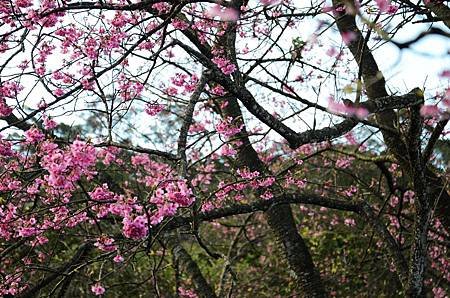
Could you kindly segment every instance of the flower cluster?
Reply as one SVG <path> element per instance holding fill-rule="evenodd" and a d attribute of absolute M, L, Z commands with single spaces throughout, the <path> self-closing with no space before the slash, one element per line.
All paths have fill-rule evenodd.
<path fill-rule="evenodd" d="M 217 65 L 222 72 L 223 74 L 228 75 L 232 74 L 237 68 L 231 61 L 225 58 L 221 57 L 213 57 L 215 58 L 211 59 L 213 63 Z"/>
<path fill-rule="evenodd" d="M 130 217 L 125 217 L 123 220 L 123 233 L 125 237 L 130 238 L 135 240 L 139 240 L 142 239 L 147 236 L 148 232 L 148 225 L 147 218 L 143 216 L 138 216 L 134 218 Z"/>
<path fill-rule="evenodd" d="M 165 109 L 165 106 L 160 104 L 147 104 L 145 110 L 146 113 L 151 116 L 155 116 Z"/>
<path fill-rule="evenodd" d="M 177 212 L 178 208 L 183 207 L 189 207 L 194 201 L 194 197 L 192 191 L 184 180 L 180 180 L 175 182 L 169 182 L 163 183 L 162 187 L 156 190 L 154 194 L 150 199 L 150 202 L 156 205 L 157 209 L 151 216 L 151 224 L 155 225 L 159 223 L 166 217 L 173 216 Z"/>
<path fill-rule="evenodd" d="M 233 8 L 226 8 L 222 7 L 219 5 L 215 5 L 210 8 L 210 9 L 206 11 L 206 16 L 210 18 L 214 18 L 217 17 L 221 19 L 223 21 L 235 21 L 239 19 L 239 11 Z"/>
<path fill-rule="evenodd" d="M 15 82 L 9 81 L 5 81 L 7 82 L 0 83 L 0 117 L 9 116 L 12 112 L 12 108 L 7 105 L 6 100 L 8 98 L 16 98 L 17 94 L 21 91 L 23 90 L 23 86 Z"/>
<path fill-rule="evenodd" d="M 225 119 L 220 121 L 215 127 L 218 133 L 228 138 L 233 136 L 239 133 L 242 129 L 244 125 L 242 124 L 238 127 L 233 123 L 233 119 L 232 117 L 228 117 Z"/>
<path fill-rule="evenodd" d="M 99 283 L 97 283 L 91 286 L 91 291 L 97 296 L 103 295 L 105 292 L 105 288 Z"/>
<path fill-rule="evenodd" d="M 340 103 L 335 101 L 331 98 L 329 98 L 328 105 L 328 109 L 331 113 L 340 114 L 357 117 L 357 118 L 362 119 L 366 118 L 369 114 L 368 110 L 362 107 L 355 107 L 349 104 Z"/>

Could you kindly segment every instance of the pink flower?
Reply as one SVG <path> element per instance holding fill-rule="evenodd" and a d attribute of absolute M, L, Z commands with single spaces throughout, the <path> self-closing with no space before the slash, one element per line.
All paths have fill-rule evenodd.
<path fill-rule="evenodd" d="M 137 240 L 143 239 L 148 233 L 147 219 L 143 216 L 137 216 L 137 217 L 133 219 L 129 217 L 125 217 L 123 220 L 123 233 L 125 237 Z"/>
<path fill-rule="evenodd" d="M 332 6 L 328 6 L 326 5 L 322 7 L 322 12 L 326 13 L 334 11 L 334 7 Z"/>
<path fill-rule="evenodd" d="M 423 105 L 420 110 L 420 113 L 422 117 L 438 117 L 440 116 L 440 112 L 439 108 L 435 105 Z"/>
<path fill-rule="evenodd" d="M 195 294 L 195 292 L 191 290 L 187 290 L 181 287 L 179 287 L 178 290 L 180 297 L 185 298 L 198 298 L 197 294 Z"/>
<path fill-rule="evenodd" d="M 387 9 L 387 13 L 389 14 L 393 14 L 396 13 L 399 8 L 398 6 L 391 4 L 390 4 Z"/>
<path fill-rule="evenodd" d="M 96 201 L 111 200 L 114 198 L 114 193 L 113 193 L 108 189 L 108 185 L 105 183 L 100 187 L 96 187 L 93 191 L 89 193 L 92 199 L 92 200 Z"/>
<path fill-rule="evenodd" d="M 347 115 L 348 116 L 354 116 L 360 119 L 364 119 L 365 118 L 369 115 L 369 111 L 367 109 L 360 107 L 353 107 L 352 105 L 348 105 L 334 101 L 332 97 L 330 97 L 328 103 L 328 109 L 331 113 Z"/>
<path fill-rule="evenodd" d="M 6 104 L 5 100 L 0 98 L 0 117 L 4 117 L 9 115 L 11 114 L 13 109 Z"/>
<path fill-rule="evenodd" d="M 54 90 L 53 94 L 58 97 L 61 97 L 65 93 L 63 89 L 59 88 L 58 88 Z"/>
<path fill-rule="evenodd" d="M 33 1 L 31 0 L 16 0 L 15 3 L 16 6 L 23 8 L 29 7 L 33 5 Z"/>
<path fill-rule="evenodd" d="M 226 156 L 232 156 L 236 154 L 238 152 L 232 148 L 232 147 L 227 144 L 224 144 L 221 149 L 221 155 Z"/>
<path fill-rule="evenodd" d="M 214 93 L 212 94 L 222 96 L 226 93 L 224 88 L 222 86 L 218 85 L 217 85 L 211 89 L 211 93 Z"/>
<path fill-rule="evenodd" d="M 38 104 L 38 109 L 43 110 L 47 108 L 48 106 L 48 104 L 44 101 L 46 100 L 41 100 Z"/>
<path fill-rule="evenodd" d="M 446 294 L 445 290 L 441 287 L 434 287 L 432 290 L 433 293 L 435 298 L 445 298 L 449 296 L 446 296 Z"/>
<path fill-rule="evenodd" d="M 152 8 L 158 10 L 158 11 L 160 14 L 169 12 L 170 10 L 170 5 L 168 3 L 164 2 L 159 2 L 152 5 Z"/>
<path fill-rule="evenodd" d="M 0 84 L 0 117 L 7 116 L 11 114 L 12 112 L 12 108 L 11 108 L 7 105 L 6 100 L 8 98 L 16 98 L 18 93 L 23 90 L 23 86 L 16 82 L 8 81 L 7 82 L 1 83 Z"/>
<path fill-rule="evenodd" d="M 260 0 L 260 3 L 264 6 L 275 5 L 280 3 L 282 1 L 278 0 Z"/>
<path fill-rule="evenodd" d="M 206 13 L 206 17 L 207 16 L 211 18 L 218 17 L 223 21 L 237 21 L 239 18 L 239 13 L 236 9 L 232 8 L 223 8 L 219 5 L 214 5 L 213 7 L 209 9 Z"/>
<path fill-rule="evenodd" d="M 44 115 L 43 117 L 44 121 L 43 120 L 44 127 L 46 130 L 50 130 L 55 128 L 57 125 L 55 121 L 48 117 L 49 116 Z"/>
<path fill-rule="evenodd" d="M 165 92 L 167 95 L 174 96 L 178 95 L 178 89 L 174 87 L 170 87 L 166 88 Z"/>
<path fill-rule="evenodd" d="M 31 128 L 25 132 L 26 142 L 29 143 L 35 143 L 39 142 L 43 140 L 45 136 L 39 129 L 35 128 Z"/>
<path fill-rule="evenodd" d="M 186 207 L 190 206 L 194 200 L 194 198 L 192 195 L 192 191 L 188 186 L 185 181 L 179 181 L 175 184 L 176 183 L 170 183 L 166 188 L 167 193 L 168 191 L 168 197 L 169 201 L 179 204 L 179 206 Z"/>
<path fill-rule="evenodd" d="M 265 193 L 261 195 L 261 198 L 265 200 L 269 200 L 273 198 L 273 196 L 272 192 L 268 191 L 265 192 Z"/>
<path fill-rule="evenodd" d="M 97 283 L 91 286 L 91 291 L 97 296 L 99 296 L 105 293 L 105 288 L 99 283 Z"/>
<path fill-rule="evenodd" d="M 349 167 L 351 165 L 353 158 L 341 158 L 336 161 L 336 167 L 338 168 L 345 169 Z"/>
<path fill-rule="evenodd" d="M 348 226 L 352 226 L 351 227 L 356 225 L 356 223 L 354 219 L 350 218 L 347 218 L 344 220 L 344 224 Z"/>
<path fill-rule="evenodd" d="M 114 18 L 111 22 L 112 25 L 119 28 L 124 26 L 129 23 L 130 19 L 130 18 L 123 14 L 125 13 L 118 11 L 115 14 Z"/>
<path fill-rule="evenodd" d="M 184 21 L 176 18 L 172 20 L 172 25 L 175 29 L 182 30 L 182 31 L 187 29 L 188 27 L 189 29 L 189 24 Z"/>
<path fill-rule="evenodd" d="M 244 179 L 248 179 L 250 180 L 256 178 L 260 176 L 260 173 L 257 171 L 251 172 L 247 169 L 239 169 L 235 171 L 238 172 L 236 173 Z"/>
<path fill-rule="evenodd" d="M 93 245 L 95 246 L 100 249 L 100 250 L 109 252 L 111 251 L 115 251 L 117 248 L 117 246 L 113 244 L 115 240 L 113 238 L 105 237 L 107 236 L 103 236 L 96 239 L 97 240 L 95 244 Z"/>
<path fill-rule="evenodd" d="M 114 262 L 116 263 L 120 263 L 124 261 L 124 260 L 123 256 L 122 256 L 118 254 L 119 255 L 116 255 L 113 259 Z"/>
<path fill-rule="evenodd" d="M 237 127 L 232 124 L 233 120 L 233 118 L 229 117 L 224 120 L 220 122 L 215 127 L 218 133 L 226 137 L 230 137 L 235 135 L 239 133 L 242 130 L 243 126 Z"/>
<path fill-rule="evenodd" d="M 381 12 L 385 12 L 387 11 L 390 4 L 390 0 L 375 0 L 376 3 L 378 7 Z"/>
<path fill-rule="evenodd" d="M 158 114 L 165 109 L 164 105 L 158 104 L 147 104 L 145 111 L 148 115 L 153 116 L 157 115 Z"/>
<path fill-rule="evenodd" d="M 213 204 L 212 203 L 208 201 L 209 202 L 205 202 L 202 204 L 201 211 L 203 212 L 207 212 L 213 210 L 215 208 Z"/>
<path fill-rule="evenodd" d="M 345 31 L 347 32 L 342 32 L 341 36 L 345 44 L 348 45 L 357 38 L 357 34 L 355 32 L 351 31 Z"/>
<path fill-rule="evenodd" d="M 450 78 L 450 69 L 448 70 L 443 70 L 439 75 L 440 77 L 445 78 Z"/>
<path fill-rule="evenodd" d="M 228 59 L 221 57 L 214 57 L 211 61 L 218 66 L 225 75 L 229 75 L 232 73 L 237 69 L 236 65 L 232 64 Z"/>

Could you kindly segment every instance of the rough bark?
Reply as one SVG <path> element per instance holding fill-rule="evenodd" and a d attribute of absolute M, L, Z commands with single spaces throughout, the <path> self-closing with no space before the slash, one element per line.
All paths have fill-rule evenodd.
<path fill-rule="evenodd" d="M 343 13 L 338 13 L 336 17 L 336 23 L 340 32 L 342 33 L 351 31 L 355 33 L 356 37 L 348 46 L 354 58 L 358 65 L 362 70 L 362 74 L 368 97 L 370 101 L 382 103 L 387 101 L 379 99 L 383 98 L 390 100 L 385 87 L 385 80 L 379 69 L 377 64 L 356 24 L 355 16 Z M 388 148 L 395 156 L 398 162 L 406 172 L 411 180 L 413 179 L 407 147 L 400 133 L 393 133 L 398 125 L 396 114 L 393 109 L 398 107 L 391 105 L 385 105 L 391 107 L 388 109 L 382 109 L 377 115 L 377 122 L 384 127 L 391 128 L 388 130 L 382 130 L 383 137 Z M 436 175 L 430 166 L 424 166 L 426 182 L 430 189 L 429 198 L 431 205 L 436 205 L 435 216 L 440 219 L 444 228 L 450 232 L 450 195 L 442 178 Z M 420 101 L 412 100 L 410 103 L 420 104 L 423 100 L 423 94 L 421 90 L 417 88 L 407 94 Z M 333 5 L 337 7 L 344 3 L 340 0 L 334 0 Z"/>
<path fill-rule="evenodd" d="M 413 185 L 416 194 L 415 201 L 415 211 L 414 236 L 409 262 L 408 283 L 404 285 L 408 297 L 423 297 L 423 283 L 426 266 L 427 250 L 427 234 L 431 211 L 430 206 L 436 202 L 437 208 L 436 213 L 442 220 L 443 226 L 448 230 L 450 216 L 448 194 L 444 188 L 442 180 L 434 174 L 432 170 L 425 165 L 420 151 L 421 131 L 422 120 L 419 113 L 419 104 L 423 102 L 423 92 L 419 89 L 412 90 L 420 100 L 418 104 L 410 108 L 411 116 L 408 134 L 393 133 L 391 129 L 382 131 L 384 140 L 388 148 L 395 156 L 398 162 L 405 171 Z M 384 77 L 379 70 L 378 66 L 367 44 L 356 24 L 355 16 L 345 12 L 341 12 L 336 14 L 336 22 L 340 33 L 353 32 L 356 38 L 347 45 L 350 50 L 360 69 L 369 99 L 374 100 L 378 98 L 387 96 Z M 395 130 L 398 125 L 396 114 L 393 109 L 388 109 L 376 114 L 378 124 Z M 335 7 L 351 4 L 340 0 L 332 0 Z"/>
<path fill-rule="evenodd" d="M 423 1 L 426 2 L 426 7 L 429 8 L 450 30 L 450 8 L 443 3 L 443 2 L 435 0 L 430 0 L 432 1 Z"/>
<path fill-rule="evenodd" d="M 171 249 L 173 255 L 176 261 L 189 275 L 192 279 L 194 286 L 199 297 L 206 298 L 213 298 L 217 297 L 213 289 L 209 284 L 203 275 L 196 262 L 192 258 L 182 245 L 175 232 L 167 237 L 168 241 L 167 242 Z"/>
<path fill-rule="evenodd" d="M 268 223 L 284 253 L 291 270 L 294 272 L 297 283 L 303 297 L 325 297 L 327 296 L 323 282 L 314 264 L 308 248 L 304 240 L 298 232 L 290 205 L 272 205 L 265 213 Z M 230 116 L 234 119 L 240 119 L 238 125 L 244 125 L 242 130 L 237 136 L 242 143 L 236 147 L 238 154 L 238 166 L 242 167 L 246 167 L 251 171 L 258 171 L 261 173 L 270 174 L 268 170 L 260 159 L 250 143 L 245 126 L 242 120 L 242 113 L 235 97 L 228 97 L 228 104 L 224 109 L 225 116 Z"/>
<path fill-rule="evenodd" d="M 34 286 L 30 288 L 26 291 L 19 295 L 19 297 L 37 297 L 37 296 L 41 290 L 59 278 L 68 274 L 78 266 L 83 263 L 88 255 L 94 247 L 91 243 L 82 244 L 74 255 L 67 263 L 60 267 L 53 270 L 53 273 L 49 275 Z"/>
<path fill-rule="evenodd" d="M 426 178 L 424 168 L 424 162 L 421 155 L 420 142 L 420 138 L 422 131 L 422 121 L 418 107 L 411 109 L 410 124 L 407 137 L 407 145 L 410 163 L 410 171 L 412 178 L 415 194 L 415 211 L 416 215 L 414 225 L 414 237 L 410 255 L 410 264 L 407 291 L 407 297 L 415 298 L 424 296 L 423 290 L 424 274 L 426 266 L 427 254 L 427 235 L 431 211 L 427 188 Z"/>

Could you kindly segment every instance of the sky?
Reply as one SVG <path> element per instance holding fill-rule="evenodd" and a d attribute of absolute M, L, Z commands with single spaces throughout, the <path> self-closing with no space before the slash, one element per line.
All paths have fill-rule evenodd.
<path fill-rule="evenodd" d="M 450 69 L 450 40 L 444 37 L 438 36 L 428 36 L 416 43 L 409 49 L 400 50 L 392 44 L 384 45 L 373 52 L 382 72 L 386 78 L 388 87 L 392 93 L 404 93 L 416 87 L 428 86 L 426 95 L 432 96 L 436 89 L 442 89 L 449 86 L 449 82 L 441 79 L 437 75 L 443 71 Z M 407 41 L 413 38 L 422 31 L 428 29 L 429 24 L 407 24 L 396 35 L 395 40 L 400 42 Z M 300 34 L 303 40 L 308 40 L 315 28 L 314 26 L 303 26 L 299 32 L 294 34 Z M 338 47 L 341 42 L 335 28 L 330 31 L 330 43 Z M 69 116 L 59 117 L 57 121 L 63 121 L 69 124 L 83 122 L 75 116 Z M 326 107 L 326 99 L 329 94 L 335 91 L 325 89 L 320 94 L 319 102 Z M 316 96 L 309 86 L 302 86 L 306 90 L 304 94 L 306 98 L 313 98 Z M 289 48 L 292 38 L 297 36 L 289 34 L 283 39 Z M 35 96 L 33 100 L 27 104 L 30 106 L 36 105 L 40 98 L 39 96 Z M 304 115 L 304 120 L 310 123 L 312 122 L 312 115 Z M 34 93 L 37 94 L 46 94 L 42 89 L 37 88 Z M 158 125 L 158 119 L 152 119 L 148 122 L 152 122 L 154 127 Z M 35 83 L 34 82 L 22 82 L 29 87 Z M 443 25 L 433 25 L 446 30 Z M 53 55 L 52 59 L 58 59 L 59 55 Z M 58 61 L 49 61 L 49 65 L 53 64 Z M 323 55 L 323 60 L 329 58 Z M 304 130 L 307 126 L 299 128 Z M 248 46 L 252 47 L 251 41 Z M 167 73 L 167 80 L 170 78 Z M 322 125 L 327 125 L 326 121 Z M 5 124 L 0 123 L 0 126 Z"/>

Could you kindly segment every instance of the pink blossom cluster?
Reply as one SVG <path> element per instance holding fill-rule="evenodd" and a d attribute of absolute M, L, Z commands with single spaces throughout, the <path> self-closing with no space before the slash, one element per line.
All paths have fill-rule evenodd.
<path fill-rule="evenodd" d="M 94 192 L 89 192 L 94 202 L 97 202 L 90 209 L 96 213 L 97 218 L 104 218 L 110 214 L 116 216 L 121 217 L 125 217 L 132 216 L 133 211 L 140 213 L 142 210 L 142 206 L 137 202 L 137 198 L 114 194 L 113 192 L 109 191 L 106 185 L 95 188 Z"/>
<path fill-rule="evenodd" d="M 34 128 L 31 128 L 25 132 L 26 142 L 29 143 L 36 143 L 40 142 L 44 140 L 45 136 L 38 128 L 32 127 Z"/>
<path fill-rule="evenodd" d="M 95 294 L 93 295 L 99 296 L 103 295 L 105 293 L 105 289 L 102 285 L 101 283 L 97 283 L 91 286 L 91 291 Z"/>
<path fill-rule="evenodd" d="M 148 232 L 148 224 L 147 219 L 146 217 L 141 215 L 142 216 L 130 217 L 125 217 L 123 220 L 123 233 L 125 237 L 130 238 L 135 240 L 139 240 L 142 239 L 147 236 Z"/>
<path fill-rule="evenodd" d="M 212 62 L 217 65 L 217 67 L 221 70 L 223 74 L 228 75 L 232 74 L 237 68 L 231 61 L 226 58 L 222 57 L 215 57 L 211 59 Z"/>
<path fill-rule="evenodd" d="M 219 134 L 224 136 L 227 138 L 231 137 L 239 133 L 242 129 L 244 125 L 242 124 L 238 127 L 232 122 L 234 122 L 232 117 L 228 117 L 225 119 L 220 121 L 215 127 L 217 131 Z"/>
<path fill-rule="evenodd" d="M 157 10 L 160 14 L 166 13 L 170 11 L 170 5 L 166 2 L 159 2 L 152 5 L 152 8 Z"/>
<path fill-rule="evenodd" d="M 66 150 L 59 149 L 56 144 L 49 142 L 42 143 L 40 149 L 40 155 L 42 155 L 41 166 L 50 173 L 44 176 L 45 182 L 54 190 L 59 190 L 65 192 L 70 192 L 75 188 L 74 183 L 80 179 L 83 176 L 90 180 L 96 173 L 93 169 L 96 161 L 96 149 L 91 145 L 79 140 L 75 140 Z M 34 140 L 36 138 L 35 134 L 32 134 Z"/>
<path fill-rule="evenodd" d="M 15 155 L 15 153 L 12 149 L 12 143 L 9 141 L 3 138 L 3 137 L 0 133 L 0 165 L 4 166 L 3 165 L 1 161 L 4 157 L 5 159 Z"/>
<path fill-rule="evenodd" d="M 26 0 L 18 0 L 21 7 L 26 18 L 23 22 L 26 28 L 32 30 L 37 28 L 36 23 L 46 28 L 50 28 L 55 26 L 58 22 L 63 15 L 64 17 L 64 12 L 57 12 L 43 16 L 42 17 L 43 13 L 55 8 L 57 4 L 55 0 L 43 0 L 39 2 L 40 7 L 35 8 Z"/>
<path fill-rule="evenodd" d="M 350 197 L 354 196 L 358 191 L 358 189 L 355 185 L 351 185 L 349 188 L 344 190 L 343 193 L 345 196 Z"/>
<path fill-rule="evenodd" d="M 151 116 L 155 116 L 161 112 L 165 109 L 165 106 L 161 104 L 147 104 L 145 108 L 145 112 L 149 115 Z"/>
<path fill-rule="evenodd" d="M 54 34 L 58 36 L 62 39 L 61 40 L 60 46 L 62 53 L 68 53 L 70 48 L 71 47 L 75 47 L 78 43 L 79 39 L 83 36 L 83 32 L 82 31 L 77 29 L 74 25 L 70 25 L 65 27 L 57 29 Z"/>
<path fill-rule="evenodd" d="M 338 168 L 343 169 L 345 169 L 351 166 L 352 162 L 355 159 L 351 157 L 342 157 L 344 158 L 339 158 L 336 162 L 335 166 Z"/>
<path fill-rule="evenodd" d="M 233 8 L 229 7 L 222 7 L 219 5 L 215 5 L 206 11 L 205 15 L 210 18 L 213 18 L 218 17 L 220 20 L 225 21 L 237 21 L 239 18 L 239 11 Z"/>
<path fill-rule="evenodd" d="M 172 216 L 177 212 L 178 208 L 183 207 L 188 207 L 194 202 L 195 198 L 193 195 L 192 191 L 184 180 L 177 180 L 179 181 L 167 182 L 163 183 L 161 187 L 156 190 L 152 196 L 149 201 L 157 207 L 156 211 L 152 215 L 150 219 L 153 226 L 161 222 L 164 218 Z"/>
<path fill-rule="evenodd" d="M 137 81 L 126 78 L 125 75 L 121 75 L 119 79 L 119 93 L 121 98 L 126 101 L 134 99 L 140 96 L 143 92 L 144 88 L 143 84 Z"/>
<path fill-rule="evenodd" d="M 354 219 L 352 218 L 345 218 L 344 220 L 344 224 L 350 227 L 356 226 L 356 223 Z"/>
<path fill-rule="evenodd" d="M 215 166 L 212 164 L 206 164 L 199 167 L 199 171 L 197 175 L 193 178 L 191 182 L 192 186 L 203 187 L 207 188 L 211 183 L 212 182 L 215 169 Z"/>
<path fill-rule="evenodd" d="M 17 271 L 11 274 L 2 274 L 3 276 L 2 277 L 3 281 L 0 285 L 0 294 L 1 296 L 5 296 L 9 295 L 14 296 L 20 293 L 26 289 L 26 286 L 21 286 L 22 279 L 22 275 L 20 274 L 19 270 L 15 270 Z M 0 272 L 2 272 L 1 268 Z"/>
<path fill-rule="evenodd" d="M 33 0 L 15 0 L 15 5 L 18 7 L 22 8 L 26 8 L 32 6 L 33 6 Z"/>
<path fill-rule="evenodd" d="M 55 128 L 56 128 L 57 124 L 54 120 L 46 115 L 44 115 L 43 118 L 43 124 L 45 129 L 47 130 L 51 130 Z"/>
<path fill-rule="evenodd" d="M 19 93 L 23 90 L 23 86 L 16 82 L 11 81 L 8 81 L 0 83 L 0 117 L 8 116 L 12 113 L 12 109 L 11 107 L 7 105 L 6 101 L 7 97 L 12 99 L 16 98 Z"/>
<path fill-rule="evenodd" d="M 198 298 L 198 295 L 192 290 L 186 289 L 182 287 L 180 287 L 178 288 L 178 292 L 180 296 L 180 297 L 185 298 Z"/>
<path fill-rule="evenodd" d="M 98 150 L 97 155 L 97 159 L 98 157 L 102 161 L 104 165 L 111 165 L 113 162 L 120 165 L 123 164 L 123 160 L 118 156 L 120 154 L 121 150 L 122 149 L 112 146 L 110 146 L 105 148 Z"/>
<path fill-rule="evenodd" d="M 46 62 L 49 56 L 52 54 L 55 47 L 47 42 L 43 42 L 43 43 L 39 45 L 39 49 L 37 57 L 34 59 L 35 65 L 35 70 L 38 75 L 41 76 L 45 75 L 46 71 Z"/>
<path fill-rule="evenodd" d="M 94 246 L 103 251 L 104 251 L 108 252 L 117 250 L 117 246 L 115 245 L 114 244 L 115 240 L 105 235 L 102 236 L 96 239 L 96 241 L 94 244 Z"/>
<path fill-rule="evenodd" d="M 176 73 L 170 80 L 173 85 L 180 88 L 182 87 L 183 88 L 182 93 L 184 95 L 191 93 L 194 91 L 198 82 L 198 76 L 194 74 L 190 76 L 186 74 L 182 73 Z M 173 88 L 172 95 L 177 95 L 178 93 L 178 89 L 174 87 L 170 87 L 168 88 Z M 170 96 L 169 92 L 167 92 Z"/>
<path fill-rule="evenodd" d="M 265 200 L 273 198 L 273 194 L 270 190 L 270 188 L 276 181 L 275 177 L 260 177 L 260 173 L 257 171 L 250 171 L 245 168 L 236 170 L 236 172 L 239 176 L 245 180 L 245 181 L 236 182 L 232 183 L 227 183 L 224 181 L 220 181 L 218 187 L 218 191 L 216 192 L 216 196 L 217 200 L 213 203 L 209 204 L 205 204 L 202 208 L 206 210 L 210 210 L 221 205 L 226 197 L 239 201 L 244 198 L 243 195 L 243 191 L 248 190 L 256 191 L 255 190 L 265 189 L 264 193 L 260 197 Z M 232 193 L 236 193 L 233 196 Z"/>
<path fill-rule="evenodd" d="M 307 185 L 307 180 L 304 178 L 294 178 L 290 173 L 286 178 L 285 187 L 288 188 L 295 186 L 300 189 L 302 189 L 306 187 Z"/>
<path fill-rule="evenodd" d="M 212 94 L 222 96 L 226 94 L 225 90 L 221 85 L 218 85 L 214 86 L 211 90 L 211 92 Z"/>
<path fill-rule="evenodd" d="M 177 18 L 174 18 L 171 23 L 174 28 L 182 31 L 187 29 L 189 28 L 189 24 L 186 22 Z"/>
<path fill-rule="evenodd" d="M 112 26 L 119 28 L 121 28 L 128 24 L 132 19 L 128 16 L 126 12 L 120 11 L 116 11 L 113 19 L 110 21 Z"/>
<path fill-rule="evenodd" d="M 113 200 L 115 195 L 113 192 L 109 191 L 108 186 L 105 182 L 102 186 L 96 187 L 93 191 L 89 193 L 93 201 L 106 201 Z"/>
<path fill-rule="evenodd" d="M 445 89 L 436 93 L 435 97 L 439 102 L 435 104 L 427 104 L 422 106 L 420 110 L 421 116 L 425 118 L 442 119 L 448 119 L 450 116 L 450 88 L 445 88 Z M 444 71 L 440 76 L 447 76 L 447 72 L 450 76 L 450 71 Z"/>
<path fill-rule="evenodd" d="M 239 176 L 244 179 L 254 179 L 260 176 L 260 173 L 258 171 L 254 171 L 252 172 L 247 169 L 237 169 L 236 171 Z"/>
<path fill-rule="evenodd" d="M 389 14 L 393 14 L 397 11 L 399 7 L 393 4 L 392 4 L 390 0 L 375 0 L 376 4 L 381 12 L 386 12 Z"/>
<path fill-rule="evenodd" d="M 444 106 L 447 106 L 446 110 L 439 108 L 438 105 L 423 105 L 420 110 L 420 113 L 422 117 L 427 118 L 436 118 L 438 119 L 442 117 L 447 117 L 450 112 L 450 101 L 443 101 Z"/>
<path fill-rule="evenodd" d="M 366 118 L 369 114 L 368 110 L 362 107 L 353 107 L 352 105 L 348 105 L 343 103 L 341 103 L 334 101 L 330 96 L 328 103 L 328 108 L 327 108 L 331 113 L 340 114 L 344 115 L 358 117 L 356 118 L 362 119 Z"/>
<path fill-rule="evenodd" d="M 221 152 L 220 152 L 222 156 L 233 156 L 237 154 L 237 151 L 231 146 L 227 144 L 224 144 L 221 149 Z"/>

